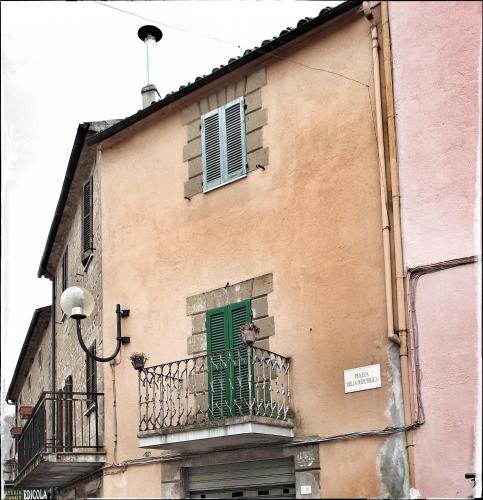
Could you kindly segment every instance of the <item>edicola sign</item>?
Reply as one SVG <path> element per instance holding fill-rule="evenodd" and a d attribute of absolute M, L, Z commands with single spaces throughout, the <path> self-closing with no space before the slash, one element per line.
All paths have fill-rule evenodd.
<path fill-rule="evenodd" d="M 39 500 L 50 499 L 51 497 L 50 493 L 45 489 L 38 488 L 34 489 L 24 489 L 23 492 L 23 499 L 26 500 Z"/>
<path fill-rule="evenodd" d="M 54 498 L 51 490 L 43 488 L 38 488 L 20 489 L 12 488 L 7 486 L 5 489 L 5 500 L 39 500 L 50 499 Z"/>
<path fill-rule="evenodd" d="M 375 364 L 362 367 L 344 370 L 344 380 L 345 394 L 349 393 L 382 387 L 381 386 L 380 364 Z"/>

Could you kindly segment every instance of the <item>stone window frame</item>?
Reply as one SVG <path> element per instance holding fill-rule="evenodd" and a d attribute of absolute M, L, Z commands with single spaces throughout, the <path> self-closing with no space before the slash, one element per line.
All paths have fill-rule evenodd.
<path fill-rule="evenodd" d="M 188 166 L 188 179 L 184 185 L 184 197 L 188 200 L 200 193 L 207 194 L 213 190 L 203 191 L 202 151 L 201 138 L 201 116 L 222 106 L 240 97 L 244 97 L 245 105 L 245 120 L 247 164 L 246 175 L 260 167 L 267 167 L 269 160 L 269 147 L 264 147 L 263 138 L 263 128 L 268 122 L 268 116 L 267 109 L 262 107 L 262 95 L 261 88 L 267 84 L 266 67 L 261 67 L 235 82 L 229 83 L 215 92 L 198 100 L 182 110 L 182 123 L 186 127 L 187 141 L 183 148 L 183 162 Z M 230 182 L 216 187 L 219 187 L 232 183 Z"/>
<path fill-rule="evenodd" d="M 187 340 L 187 356 L 207 354 L 206 311 L 247 300 L 251 300 L 251 310 L 253 323 L 260 329 L 255 342 L 256 347 L 269 350 L 269 338 L 275 334 L 275 326 L 274 317 L 269 315 L 268 304 L 268 294 L 273 293 L 273 274 L 269 273 L 237 283 L 223 287 L 207 292 L 191 296 L 186 299 L 186 315 L 191 317 L 191 334 Z"/>

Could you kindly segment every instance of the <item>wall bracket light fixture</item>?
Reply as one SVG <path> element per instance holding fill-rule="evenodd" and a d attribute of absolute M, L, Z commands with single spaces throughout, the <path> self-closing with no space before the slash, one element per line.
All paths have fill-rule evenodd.
<path fill-rule="evenodd" d="M 99 362 L 107 362 L 113 360 L 119 352 L 122 344 L 126 344 L 130 342 L 130 337 L 122 336 L 121 327 L 121 319 L 129 316 L 130 309 L 121 309 L 120 303 L 116 305 L 115 313 L 117 318 L 116 347 L 112 355 L 105 357 L 101 357 L 97 356 L 90 351 L 85 344 L 82 337 L 81 325 L 81 321 L 91 315 L 94 309 L 95 302 L 91 293 L 87 290 L 78 286 L 73 286 L 66 289 L 62 294 L 60 302 L 63 312 L 70 318 L 76 321 L 77 336 L 80 346 L 88 356 Z"/>

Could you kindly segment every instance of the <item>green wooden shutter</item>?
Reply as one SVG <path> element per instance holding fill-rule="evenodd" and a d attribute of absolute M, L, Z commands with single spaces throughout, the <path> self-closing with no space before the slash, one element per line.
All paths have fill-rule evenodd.
<path fill-rule="evenodd" d="M 251 308 L 250 301 L 248 300 L 236 304 L 207 311 L 207 334 L 209 405 L 209 419 L 216 419 L 248 414 L 249 409 L 248 360 L 247 349 L 242 340 L 240 326 L 251 321 Z"/>
<path fill-rule="evenodd" d="M 226 181 L 230 180 L 246 173 L 245 119 L 244 104 L 244 99 L 242 97 L 224 106 L 225 126 L 225 153 L 224 157 L 226 165 Z"/>
<path fill-rule="evenodd" d="M 223 183 L 222 174 L 222 162 L 220 128 L 220 110 L 216 110 L 201 117 L 202 155 L 203 175 L 204 187 L 204 191 Z"/>
<path fill-rule="evenodd" d="M 219 308 L 207 312 L 207 341 L 208 363 L 208 399 L 209 417 L 211 420 L 222 418 L 226 415 L 226 373 L 225 361 L 226 345 L 228 333 L 228 325 L 227 316 L 225 308 Z"/>
<path fill-rule="evenodd" d="M 230 407 L 232 416 L 243 415 L 249 414 L 250 404 L 249 396 L 248 355 L 247 348 L 243 342 L 240 330 L 241 326 L 251 321 L 251 308 L 250 301 L 248 300 L 229 306 L 229 327 L 231 334 L 231 339 L 233 350 L 233 356 L 230 376 L 232 381 L 231 402 Z"/>

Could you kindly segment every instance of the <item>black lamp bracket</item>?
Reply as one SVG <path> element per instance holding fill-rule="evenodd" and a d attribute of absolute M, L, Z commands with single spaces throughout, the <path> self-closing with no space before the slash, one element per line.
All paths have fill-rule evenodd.
<path fill-rule="evenodd" d="M 90 352 L 83 340 L 81 330 L 81 320 L 76 318 L 77 330 L 77 335 L 79 343 L 81 347 L 88 356 L 99 362 L 107 362 L 112 360 L 116 357 L 120 350 L 121 344 L 125 344 L 130 343 L 130 337 L 126 336 L 122 336 L 121 331 L 121 318 L 129 317 L 130 313 L 130 309 L 121 309 L 121 305 L 117 303 L 115 312 L 117 317 L 117 326 L 116 347 L 114 352 L 111 356 L 105 357 L 99 357 Z"/>

